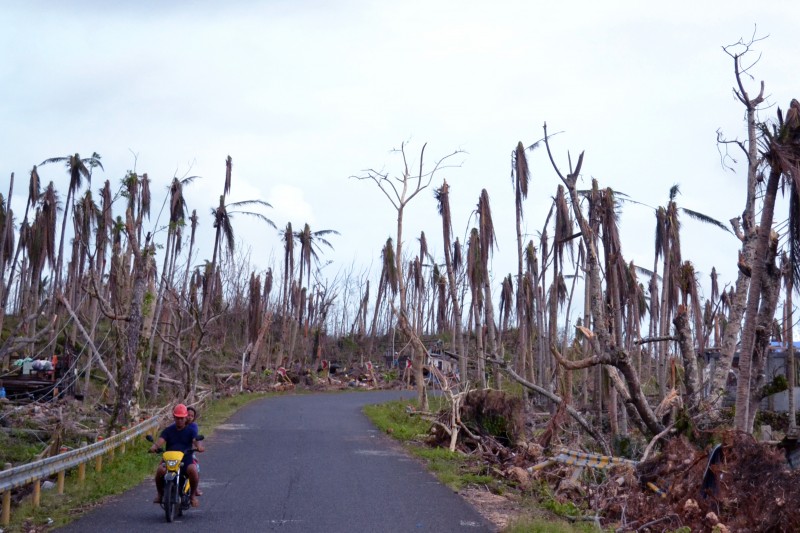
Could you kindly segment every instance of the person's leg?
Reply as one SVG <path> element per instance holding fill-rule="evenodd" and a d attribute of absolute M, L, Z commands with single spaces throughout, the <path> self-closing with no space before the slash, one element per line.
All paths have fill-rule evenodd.
<path fill-rule="evenodd" d="M 194 494 L 197 496 L 202 496 L 203 494 L 199 487 L 199 477 L 200 467 L 199 463 L 196 458 L 193 461 L 195 466 L 197 470 L 198 478 L 198 485 L 195 485 Z"/>
<path fill-rule="evenodd" d="M 158 466 L 155 478 L 155 483 L 157 490 L 157 496 L 152 503 L 161 503 L 163 497 L 164 483 L 164 477 L 166 473 L 166 469 L 163 463 Z"/>
<path fill-rule="evenodd" d="M 191 490 L 191 499 L 190 499 L 192 507 L 196 507 L 199 505 L 199 501 L 196 498 L 196 490 L 199 485 L 199 474 L 197 470 L 196 465 L 190 464 L 186 469 L 187 474 L 189 479 Z"/>

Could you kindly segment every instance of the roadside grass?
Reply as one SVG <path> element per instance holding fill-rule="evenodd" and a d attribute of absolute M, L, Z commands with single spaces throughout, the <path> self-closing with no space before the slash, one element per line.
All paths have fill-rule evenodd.
<path fill-rule="evenodd" d="M 520 516 L 515 519 L 504 529 L 502 533 L 585 533 L 598 531 L 597 526 L 589 521 L 572 523 L 564 520 L 578 519 L 583 512 L 571 503 L 560 503 L 547 486 L 539 485 L 528 491 L 522 491 L 504 478 L 492 475 L 491 469 L 485 464 L 458 452 L 450 452 L 448 448 L 432 447 L 425 443 L 431 423 L 415 415 L 409 407 L 413 402 L 395 401 L 382 404 L 365 406 L 364 411 L 376 427 L 403 443 L 409 453 L 420 459 L 441 482 L 457 492 L 468 487 L 483 487 L 494 493 L 512 496 L 519 506 Z M 431 398 L 431 411 L 435 411 L 447 404 L 444 398 Z"/>
<path fill-rule="evenodd" d="M 40 506 L 34 509 L 29 487 L 25 487 L 28 493 L 18 505 L 12 506 L 11 521 L 8 527 L 2 529 L 3 533 L 39 531 L 62 526 L 76 519 L 85 512 L 100 504 L 109 497 L 126 491 L 153 477 L 159 458 L 146 452 L 152 445 L 143 438 L 127 443 L 126 453 L 122 454 L 118 448 L 113 459 L 104 455 L 102 473 L 97 473 L 94 469 L 94 460 L 86 464 L 86 478 L 83 486 L 78 486 L 77 475 L 77 468 L 66 473 L 64 495 L 57 495 L 55 488 L 41 491 Z M 251 402 L 269 396 L 263 393 L 249 393 L 214 401 L 208 408 L 201 410 L 198 422 L 202 433 L 206 436 L 213 434 L 215 427 L 227 419 L 240 408 Z"/>

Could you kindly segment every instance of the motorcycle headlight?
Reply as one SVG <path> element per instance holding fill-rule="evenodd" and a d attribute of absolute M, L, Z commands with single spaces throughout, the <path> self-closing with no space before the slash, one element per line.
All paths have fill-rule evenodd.
<path fill-rule="evenodd" d="M 166 462 L 168 467 L 173 468 L 177 466 L 179 461 L 177 460 L 167 460 Z"/>

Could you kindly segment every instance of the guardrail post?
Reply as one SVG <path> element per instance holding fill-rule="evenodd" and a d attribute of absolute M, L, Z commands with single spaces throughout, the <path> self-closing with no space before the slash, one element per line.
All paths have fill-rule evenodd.
<path fill-rule="evenodd" d="M 110 449 L 109 454 L 109 459 L 110 461 L 114 459 L 115 455 L 115 447 L 112 446 Z M 112 437 L 112 438 L 116 435 L 116 431 L 112 431 L 110 437 Z"/>
<path fill-rule="evenodd" d="M 63 469 L 62 471 L 58 472 L 57 477 L 57 493 L 61 496 L 64 492 L 65 472 Z M 65 446 L 61 446 L 59 450 L 60 454 L 68 451 L 68 448 Z"/>
<path fill-rule="evenodd" d="M 95 471 L 97 472 L 101 472 L 102 470 L 103 456 L 104 455 L 100 454 L 96 456 L 95 467 Z M 103 440 L 102 436 L 98 435 L 97 440 L 97 442 L 101 442 Z"/>
<path fill-rule="evenodd" d="M 86 462 L 81 462 L 78 466 L 78 481 L 80 486 L 83 487 L 85 480 L 86 466 Z M 81 448 L 85 448 L 88 444 L 85 440 L 80 443 Z"/>
<path fill-rule="evenodd" d="M 7 490 L 3 493 L 2 506 L 2 517 L 0 518 L 0 522 L 4 527 L 9 525 L 10 521 L 11 499 L 11 490 Z M 4 470 L 8 470 L 12 467 L 11 463 L 4 463 Z"/>
<path fill-rule="evenodd" d="M 126 441 L 123 440 L 120 446 L 120 452 L 121 454 L 125 454 L 126 452 Z M 127 427 L 123 425 L 121 429 L 123 432 L 127 430 Z"/>
<path fill-rule="evenodd" d="M 33 504 L 34 508 L 38 508 L 40 506 L 41 488 L 41 480 L 36 479 L 33 483 Z"/>

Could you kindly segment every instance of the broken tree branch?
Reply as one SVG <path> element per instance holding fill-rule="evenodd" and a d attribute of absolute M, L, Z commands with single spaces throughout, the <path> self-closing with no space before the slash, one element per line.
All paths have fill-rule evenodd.
<path fill-rule="evenodd" d="M 561 404 L 564 400 L 555 394 L 526 380 L 509 367 L 506 361 L 489 357 L 484 358 L 489 362 L 495 364 L 516 381 L 525 387 L 543 396 L 557 404 Z M 566 408 L 568 412 L 578 423 L 601 447 L 606 454 L 611 455 L 610 447 L 601 436 L 581 414 L 575 409 L 567 403 Z"/>
<path fill-rule="evenodd" d="M 92 353 L 95 360 L 106 375 L 110 383 L 115 387 L 117 387 L 117 383 L 114 377 L 105 365 L 91 337 L 81 323 L 79 319 L 62 293 L 59 292 L 56 297 L 65 308 L 75 322 L 78 329 L 85 339 Z"/>

